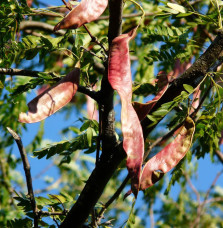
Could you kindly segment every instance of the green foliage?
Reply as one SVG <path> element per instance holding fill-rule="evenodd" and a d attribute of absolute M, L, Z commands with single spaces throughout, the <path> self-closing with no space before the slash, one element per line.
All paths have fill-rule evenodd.
<path fill-rule="evenodd" d="M 195 139 L 199 140 L 198 141 L 198 144 L 195 149 L 196 156 L 199 158 L 204 157 L 206 153 L 209 153 L 213 161 L 213 158 L 215 151 L 220 149 L 219 146 L 219 139 L 221 136 L 221 132 L 223 131 L 223 127 L 222 123 L 223 113 L 221 112 L 215 113 L 216 109 L 216 103 L 211 103 L 205 107 L 205 109 L 200 117 L 197 122 L 195 135 Z"/>
<path fill-rule="evenodd" d="M 133 94 L 137 95 L 141 95 L 145 97 L 149 95 L 154 93 L 155 91 L 155 87 L 149 83 L 145 83 L 139 84 L 140 83 L 135 83 L 135 86 L 133 88 Z"/>
<path fill-rule="evenodd" d="M 37 87 L 38 85 L 49 84 L 53 82 L 55 83 L 59 78 L 57 77 L 48 75 L 46 76 L 42 74 L 37 78 L 31 79 L 28 83 L 20 85 L 19 84 L 16 88 L 15 87 L 11 93 L 11 97 L 14 98 L 15 98 L 21 94 Z"/>
<path fill-rule="evenodd" d="M 186 100 L 188 99 L 191 94 L 194 90 L 191 86 L 184 84 L 184 87 L 186 91 L 182 91 L 180 95 L 173 99 L 174 100 L 161 105 L 162 106 L 155 111 L 148 115 L 146 116 L 153 122 L 150 126 L 152 126 L 156 124 L 165 116 L 172 110 L 177 107 Z M 187 113 L 187 111 L 185 114 L 185 110 L 183 110 L 183 113 L 184 119 Z M 180 115 L 178 114 L 177 122 L 178 121 L 178 123 L 181 119 L 179 117 Z M 175 122 L 176 124 L 176 121 L 174 121 Z M 170 123 L 169 126 L 171 125 Z"/>
<path fill-rule="evenodd" d="M 56 143 L 38 151 L 34 151 L 34 156 L 35 156 L 39 159 L 43 158 L 45 155 L 47 160 L 48 159 L 53 156 L 57 154 L 63 156 L 63 159 L 62 159 L 60 164 L 65 163 L 69 163 L 71 160 L 70 155 L 74 152 L 78 150 L 86 150 L 85 153 L 91 153 L 95 151 L 96 149 L 97 138 L 98 128 L 98 122 L 94 120 L 89 120 L 85 118 L 84 119 L 80 119 L 80 121 L 84 123 L 83 124 L 80 129 L 80 133 L 77 137 L 72 140 L 68 141 L 63 141 Z"/>
<path fill-rule="evenodd" d="M 148 27 L 144 32 L 148 35 L 142 41 L 146 44 L 144 45 L 153 44 L 161 41 L 161 45 L 159 45 L 159 50 L 155 49 L 153 49 L 149 52 L 145 58 L 145 59 L 148 63 L 149 64 L 153 64 L 153 62 L 158 61 L 162 61 L 164 65 L 170 64 L 173 65 L 175 60 L 180 58 L 182 62 L 186 61 L 190 58 L 192 50 L 195 46 L 193 43 L 188 43 L 188 39 L 190 31 L 190 27 L 173 27 L 175 26 L 169 27 L 165 25 L 161 26 L 160 25 L 152 29 Z"/>

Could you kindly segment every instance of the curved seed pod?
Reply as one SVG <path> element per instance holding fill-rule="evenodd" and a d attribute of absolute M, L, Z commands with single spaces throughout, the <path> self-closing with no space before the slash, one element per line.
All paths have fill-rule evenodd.
<path fill-rule="evenodd" d="M 182 126 L 180 131 L 177 137 L 169 144 L 157 154 L 148 161 L 144 167 L 142 173 L 140 186 L 140 190 L 143 190 L 151 186 L 161 179 L 162 176 L 178 164 L 182 158 L 186 155 L 187 152 L 190 148 L 192 142 L 193 136 L 195 129 L 195 125 L 193 121 L 190 117 L 187 117 L 183 126 Z"/>
<path fill-rule="evenodd" d="M 61 22 L 60 22 L 55 26 L 54 31 L 56 31 L 62 29 L 75 29 L 80 27 L 84 24 L 88 23 L 95 20 L 103 13 L 106 8 L 108 4 L 108 0 L 82 0 L 81 3 L 68 13 Z"/>
<path fill-rule="evenodd" d="M 168 87 L 169 83 L 168 82 L 168 77 L 165 72 L 161 72 L 157 75 L 159 76 L 158 82 L 158 86 L 160 89 L 157 95 L 150 101 L 149 101 L 146 103 L 145 104 L 137 102 L 133 102 L 133 106 L 137 114 L 140 121 L 144 119 L 149 113 L 157 102 L 163 95 L 166 91 Z"/>
<path fill-rule="evenodd" d="M 128 44 L 135 34 L 135 30 L 132 30 L 130 33 L 121 35 L 113 40 L 112 43 L 109 56 L 108 79 L 113 89 L 117 90 L 118 94 L 120 95 L 122 108 L 121 111 L 121 119 L 123 138 L 123 147 L 127 154 L 127 166 L 132 182 L 132 190 L 136 197 L 138 192 L 141 169 L 144 151 L 144 143 L 142 129 L 140 122 L 134 109 L 131 103 L 132 97 L 132 87 L 131 70 Z"/>
<path fill-rule="evenodd" d="M 27 123 L 31 123 L 38 122 L 44 119 L 53 114 L 60 109 L 70 102 L 70 101 L 75 94 L 78 88 L 79 83 L 80 69 L 78 68 L 73 68 L 75 69 L 65 76 L 65 77 L 52 87 L 49 88 L 35 98 L 30 102 L 28 104 L 28 114 L 24 113 L 20 113 L 19 118 L 19 122 Z"/>

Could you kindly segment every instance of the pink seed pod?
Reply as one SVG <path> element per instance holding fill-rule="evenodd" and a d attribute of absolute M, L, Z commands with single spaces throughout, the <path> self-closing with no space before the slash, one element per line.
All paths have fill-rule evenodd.
<path fill-rule="evenodd" d="M 184 124 L 181 128 L 179 133 L 175 139 L 147 162 L 143 169 L 141 179 L 140 186 L 140 190 L 143 190 L 151 186 L 161 179 L 162 176 L 176 166 L 180 161 L 186 154 L 190 148 L 192 141 L 195 129 L 195 125 L 193 121 L 190 117 L 187 117 Z"/>
<path fill-rule="evenodd" d="M 108 4 L 108 0 L 82 0 L 80 4 L 73 9 L 66 15 L 62 21 L 61 21 L 54 27 L 54 31 L 57 31 L 61 29 L 75 29 L 80 27 L 84 24 L 91 22 L 97 19 L 105 10 Z"/>
<path fill-rule="evenodd" d="M 123 139 L 123 147 L 127 155 L 127 166 L 131 179 L 132 190 L 136 198 L 138 193 L 139 188 L 140 178 L 141 169 L 144 151 L 144 142 L 142 128 L 140 122 L 136 113 L 131 103 L 132 97 L 132 86 L 131 71 L 129 49 L 129 42 L 135 35 L 135 30 L 132 30 L 130 33 L 121 35 L 115 38 L 112 43 L 109 55 L 108 75 L 108 79 L 113 89 L 117 91 L 120 96 L 121 100 L 122 109 L 121 110 L 121 119 Z"/>
<path fill-rule="evenodd" d="M 49 88 L 29 102 L 28 105 L 28 113 L 20 113 L 19 118 L 19 122 L 26 123 L 31 123 L 38 122 L 44 119 L 53 114 L 57 111 L 63 107 L 68 103 L 69 103 L 75 94 L 78 88 L 79 82 L 80 73 L 80 69 L 75 67 L 73 71 L 72 71 L 68 74 L 56 84 L 52 87 Z"/>

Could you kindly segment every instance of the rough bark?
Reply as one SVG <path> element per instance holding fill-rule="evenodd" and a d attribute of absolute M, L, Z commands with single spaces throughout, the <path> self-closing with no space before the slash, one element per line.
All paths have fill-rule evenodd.
<path fill-rule="evenodd" d="M 109 83 L 107 79 L 107 62 L 105 65 L 106 70 L 102 81 L 101 90 L 99 94 L 99 105 L 101 108 L 102 120 L 102 134 L 101 138 L 102 142 L 102 154 L 94 170 L 90 176 L 86 184 L 77 201 L 71 209 L 63 222 L 60 226 L 61 228 L 76 227 L 74 228 L 82 227 L 98 200 L 103 192 L 105 187 L 109 180 L 112 176 L 117 168 L 120 162 L 124 159 L 125 155 L 123 148 L 119 146 L 115 136 L 115 128 L 114 124 L 115 122 L 113 104 L 113 94 L 114 92 Z M 110 14 L 109 23 L 109 33 L 108 31 L 109 44 L 111 44 L 112 39 L 121 34 L 122 12 L 123 0 L 109 0 L 109 10 Z"/>

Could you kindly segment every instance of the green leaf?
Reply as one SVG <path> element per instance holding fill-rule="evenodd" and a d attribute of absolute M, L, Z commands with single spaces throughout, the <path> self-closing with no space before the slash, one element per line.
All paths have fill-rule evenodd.
<path fill-rule="evenodd" d="M 89 128 L 91 124 L 91 120 L 87 120 L 87 122 L 86 120 L 82 126 L 81 125 L 80 131 L 84 131 Z"/>
<path fill-rule="evenodd" d="M 50 145 L 50 146 L 38 151 L 34 151 L 33 153 L 35 157 L 36 156 L 39 160 L 40 159 L 45 156 L 47 156 L 47 159 L 58 153 L 60 153 L 64 151 L 70 147 L 71 143 L 72 142 L 66 141 L 60 141 L 62 142 L 55 143 L 52 145 Z"/>
<path fill-rule="evenodd" d="M 33 49 L 29 49 L 25 52 L 26 60 L 30 60 L 34 58 L 38 53 L 39 52 L 39 48 L 31 48 Z"/>
<path fill-rule="evenodd" d="M 176 11 L 180 12 L 181 13 L 186 13 L 186 8 L 183 7 L 183 6 L 173 3 L 167 3 L 167 6 L 171 8 Z"/>
<path fill-rule="evenodd" d="M 4 84 L 0 81 L 0 89 L 3 89 L 4 88 Z"/>
<path fill-rule="evenodd" d="M 159 108 L 161 109 L 159 109 L 151 114 L 154 116 L 165 116 L 169 111 L 170 110 Z"/>
<path fill-rule="evenodd" d="M 133 93 L 136 95 L 148 96 L 149 95 L 155 92 L 155 88 L 152 84 L 148 83 L 141 83 L 143 84 L 138 84 L 134 85 L 133 89 Z"/>
<path fill-rule="evenodd" d="M 185 84 L 183 84 L 184 89 L 190 94 L 193 93 L 194 89 L 192 86 Z"/>
<path fill-rule="evenodd" d="M 190 12 L 186 13 L 181 13 L 176 16 L 177 17 L 185 17 L 189 16 L 193 14 L 193 12 Z"/>
<path fill-rule="evenodd" d="M 168 8 L 164 6 L 159 6 L 159 8 L 163 11 L 165 11 L 172 14 L 177 14 L 180 12 L 173 9 Z"/>
<path fill-rule="evenodd" d="M 63 196 L 62 195 L 48 194 L 49 198 L 54 200 L 61 204 L 61 203 L 65 203 L 66 202 L 66 198 Z"/>
<path fill-rule="evenodd" d="M 92 145 L 93 129 L 90 127 L 87 129 L 87 139 L 89 147 L 93 146 Z"/>

